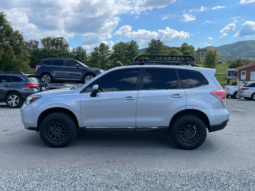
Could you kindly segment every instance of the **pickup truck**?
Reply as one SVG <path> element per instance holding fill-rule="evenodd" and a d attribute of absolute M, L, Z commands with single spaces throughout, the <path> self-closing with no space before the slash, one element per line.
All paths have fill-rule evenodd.
<path fill-rule="evenodd" d="M 238 93 L 238 86 L 230 86 L 228 85 L 224 87 L 225 93 L 226 91 L 226 96 L 227 98 L 230 97 L 233 99 L 240 99 L 240 97 Z"/>

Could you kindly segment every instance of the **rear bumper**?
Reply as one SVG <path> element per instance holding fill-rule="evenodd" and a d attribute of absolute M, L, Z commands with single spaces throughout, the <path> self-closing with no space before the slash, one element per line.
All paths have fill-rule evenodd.
<path fill-rule="evenodd" d="M 213 125 L 209 127 L 209 132 L 212 132 L 224 129 L 227 125 L 227 122 L 230 120 L 227 120 L 222 123 L 217 125 Z"/>
<path fill-rule="evenodd" d="M 246 93 L 242 92 L 240 93 L 240 97 L 242 97 L 251 98 L 251 94 L 250 93 Z"/>

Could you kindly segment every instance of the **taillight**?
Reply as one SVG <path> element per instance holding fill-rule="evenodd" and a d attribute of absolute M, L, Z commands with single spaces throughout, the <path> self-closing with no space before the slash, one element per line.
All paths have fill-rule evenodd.
<path fill-rule="evenodd" d="M 37 65 L 36 68 L 36 70 L 41 67 L 41 65 Z"/>
<path fill-rule="evenodd" d="M 243 90 L 249 90 L 249 88 L 240 88 Z"/>
<path fill-rule="evenodd" d="M 210 92 L 221 100 L 225 100 L 225 91 L 223 90 L 216 90 L 212 92 Z"/>
<path fill-rule="evenodd" d="M 27 87 L 34 88 L 38 87 L 38 84 L 36 83 L 28 83 L 30 84 L 25 84 Z"/>

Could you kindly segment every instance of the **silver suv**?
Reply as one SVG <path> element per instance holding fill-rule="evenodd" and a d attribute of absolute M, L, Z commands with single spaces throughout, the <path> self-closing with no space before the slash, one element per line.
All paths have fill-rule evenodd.
<path fill-rule="evenodd" d="M 255 101 L 255 82 L 249 82 L 247 83 L 243 83 L 240 89 L 241 90 L 240 93 L 240 97 L 243 97 L 248 100 L 252 100 Z"/>
<path fill-rule="evenodd" d="M 175 60 L 172 56 L 166 56 L 160 61 L 161 57 L 157 58 L 143 55 L 142 56 L 149 59 L 142 60 L 142 57 L 135 58 L 134 63 L 124 66 L 114 68 L 105 72 L 94 78 L 86 84 L 76 88 L 43 92 L 29 96 L 21 109 L 22 121 L 26 129 L 39 131 L 41 138 L 47 146 L 56 147 L 63 147 L 69 145 L 74 139 L 78 129 L 83 129 L 87 131 L 132 131 L 143 132 L 147 131 L 160 132 L 170 132 L 172 140 L 179 148 L 186 149 L 194 149 L 200 146 L 205 141 L 207 134 L 207 130 L 211 132 L 223 129 L 226 126 L 229 119 L 229 113 L 225 108 L 225 92 L 213 75 L 216 70 L 197 67 L 191 62 L 195 59 L 188 57 L 191 61 L 187 62 L 187 56 L 177 56 Z M 160 59 L 155 62 L 151 59 Z"/>

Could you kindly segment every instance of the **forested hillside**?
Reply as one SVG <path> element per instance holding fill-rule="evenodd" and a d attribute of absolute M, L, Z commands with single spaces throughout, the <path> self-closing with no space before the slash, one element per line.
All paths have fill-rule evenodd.
<path fill-rule="evenodd" d="M 255 63 L 255 40 L 248 40 L 246 41 L 240 41 L 235 43 L 223 45 L 223 46 L 216 47 L 212 46 L 204 47 L 207 49 L 217 49 L 218 51 L 218 55 L 219 59 L 223 62 L 226 62 L 231 59 L 236 60 L 240 58 L 247 59 L 253 59 Z"/>

